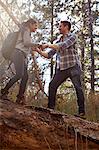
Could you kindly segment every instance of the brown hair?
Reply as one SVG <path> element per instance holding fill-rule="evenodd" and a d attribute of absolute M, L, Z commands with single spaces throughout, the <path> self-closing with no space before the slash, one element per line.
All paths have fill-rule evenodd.
<path fill-rule="evenodd" d="M 22 26 L 30 26 L 30 24 L 36 24 L 38 22 L 34 19 L 31 18 L 25 22 L 22 23 Z"/>
<path fill-rule="evenodd" d="M 31 24 L 29 23 L 33 24 L 36 24 L 38 22 L 34 19 L 30 18 L 26 23 L 27 24 Z"/>
<path fill-rule="evenodd" d="M 68 21 L 61 21 L 61 24 L 62 22 L 64 26 L 68 26 L 69 31 L 71 28 L 71 23 Z"/>

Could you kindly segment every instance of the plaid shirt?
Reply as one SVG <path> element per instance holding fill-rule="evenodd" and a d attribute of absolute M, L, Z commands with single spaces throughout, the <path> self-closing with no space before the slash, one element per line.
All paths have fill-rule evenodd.
<path fill-rule="evenodd" d="M 76 42 L 76 38 L 75 34 L 71 33 L 67 34 L 64 38 L 63 40 L 62 37 L 61 37 L 57 43 L 59 47 L 59 51 L 58 52 L 52 49 L 48 54 L 49 59 L 50 58 L 56 53 L 57 62 L 56 60 L 57 69 L 64 70 L 74 66 L 77 64 L 80 66 L 80 63 L 76 48 L 75 49 Z"/>

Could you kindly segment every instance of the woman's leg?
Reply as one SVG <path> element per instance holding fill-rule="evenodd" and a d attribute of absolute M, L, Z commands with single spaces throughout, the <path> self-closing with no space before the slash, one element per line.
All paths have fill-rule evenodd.
<path fill-rule="evenodd" d="M 15 70 L 15 74 L 9 81 L 6 85 L 4 89 L 3 90 L 6 94 L 10 88 L 11 88 L 14 83 L 15 83 L 20 79 L 21 79 L 24 74 L 24 58 L 25 60 L 23 53 L 21 51 L 15 50 L 11 57 L 11 60 L 14 64 Z"/>
<path fill-rule="evenodd" d="M 21 80 L 19 90 L 18 96 L 20 97 L 24 95 L 25 92 L 28 79 L 27 65 L 28 64 L 24 64 L 24 73 Z"/>

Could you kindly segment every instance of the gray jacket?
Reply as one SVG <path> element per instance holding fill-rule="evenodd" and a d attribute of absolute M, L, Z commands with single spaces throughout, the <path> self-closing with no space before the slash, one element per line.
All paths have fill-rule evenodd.
<path fill-rule="evenodd" d="M 16 44 L 15 48 L 16 48 L 24 52 L 25 54 L 26 55 L 30 53 L 31 49 L 31 47 L 36 47 L 38 44 L 32 42 L 31 33 L 29 28 L 25 27 L 23 32 L 19 32 L 18 38 Z"/>

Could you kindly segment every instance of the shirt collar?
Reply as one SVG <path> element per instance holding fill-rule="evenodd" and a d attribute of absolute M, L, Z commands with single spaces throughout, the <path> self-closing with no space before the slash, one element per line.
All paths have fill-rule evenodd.
<path fill-rule="evenodd" d="M 71 35 L 71 32 L 67 33 L 64 37 L 64 38 L 67 37 Z"/>
<path fill-rule="evenodd" d="M 70 32 L 64 36 L 64 39 L 71 35 L 71 32 Z M 61 35 L 60 40 L 63 38 L 63 35 Z"/>

